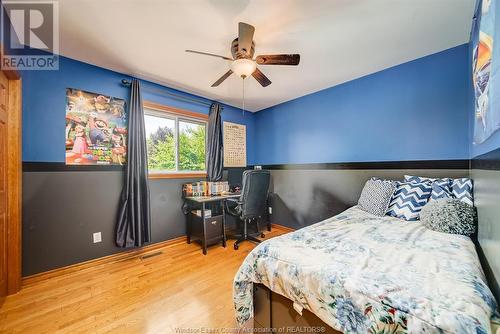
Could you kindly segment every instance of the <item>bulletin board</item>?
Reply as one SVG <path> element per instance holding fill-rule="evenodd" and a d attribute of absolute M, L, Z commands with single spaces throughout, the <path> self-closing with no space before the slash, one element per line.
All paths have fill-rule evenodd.
<path fill-rule="evenodd" d="M 241 124 L 234 123 L 228 122 L 223 122 L 224 166 L 227 167 L 246 167 L 246 126 Z"/>

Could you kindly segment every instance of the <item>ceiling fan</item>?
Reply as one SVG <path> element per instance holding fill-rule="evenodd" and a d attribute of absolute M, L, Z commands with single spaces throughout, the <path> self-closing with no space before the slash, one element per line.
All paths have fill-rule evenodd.
<path fill-rule="evenodd" d="M 237 38 L 232 41 L 231 48 L 232 58 L 205 52 L 190 50 L 184 50 L 187 52 L 216 57 L 224 59 L 232 62 L 230 70 L 212 84 L 212 87 L 217 87 L 233 73 L 243 78 L 243 79 L 251 75 L 265 88 L 272 83 L 257 67 L 257 65 L 298 65 L 300 61 L 300 54 L 294 54 L 260 55 L 253 59 L 255 51 L 255 44 L 253 40 L 255 29 L 252 25 L 243 22 L 239 22 L 239 34 Z"/>

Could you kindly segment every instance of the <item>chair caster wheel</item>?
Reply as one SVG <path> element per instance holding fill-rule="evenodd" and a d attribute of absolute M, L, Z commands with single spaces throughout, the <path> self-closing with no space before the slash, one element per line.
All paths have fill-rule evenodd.
<path fill-rule="evenodd" d="M 238 250 L 239 248 L 240 247 L 236 244 L 234 244 L 234 250 Z"/>
<path fill-rule="evenodd" d="M 260 237 L 263 238 L 265 238 L 265 234 L 263 233 L 261 233 Z"/>

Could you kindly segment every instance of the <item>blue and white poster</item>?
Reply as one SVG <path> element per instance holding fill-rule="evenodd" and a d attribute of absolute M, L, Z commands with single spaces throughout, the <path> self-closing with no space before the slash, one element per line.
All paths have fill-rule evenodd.
<path fill-rule="evenodd" d="M 479 5 L 476 24 L 473 34 L 473 41 L 474 45 L 473 56 L 473 80 L 475 95 L 475 115 L 474 138 L 473 143 L 478 144 L 482 143 L 500 128 L 500 79 L 499 75 L 500 67 L 500 43 L 495 42 L 495 28 L 499 25 L 496 21 L 496 0 L 483 0 Z"/>

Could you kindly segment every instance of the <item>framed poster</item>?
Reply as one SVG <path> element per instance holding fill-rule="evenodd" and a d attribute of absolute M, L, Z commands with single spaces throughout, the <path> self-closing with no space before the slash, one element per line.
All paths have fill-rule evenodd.
<path fill-rule="evenodd" d="M 500 94 L 498 91 L 498 86 L 500 82 L 500 58 L 496 53 L 500 50 L 496 44 L 496 29 L 497 25 L 496 20 L 500 19 L 495 17 L 496 7 L 498 5 L 495 0 L 483 0 L 479 5 L 475 16 L 480 18 L 474 27 L 473 40 L 474 49 L 473 54 L 473 80 L 475 96 L 475 109 L 474 136 L 473 143 L 478 144 L 482 143 L 500 128 Z"/>
<path fill-rule="evenodd" d="M 224 165 L 226 167 L 246 167 L 246 126 L 240 124 L 228 122 L 223 122 L 223 139 L 224 155 L 223 153 Z"/>
<path fill-rule="evenodd" d="M 65 160 L 67 165 L 122 165 L 126 163 L 127 143 L 127 136 L 128 132 L 125 100 L 90 92 L 69 88 L 66 91 L 66 127 L 65 134 L 66 156 Z"/>

